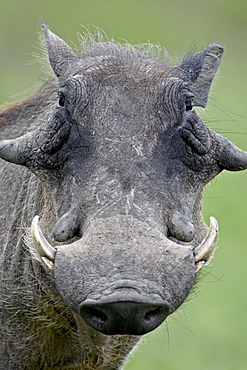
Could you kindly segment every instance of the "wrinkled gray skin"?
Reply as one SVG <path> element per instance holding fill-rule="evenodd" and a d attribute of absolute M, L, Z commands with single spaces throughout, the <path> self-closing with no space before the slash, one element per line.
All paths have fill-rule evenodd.
<path fill-rule="evenodd" d="M 166 66 L 159 58 L 150 58 L 147 52 L 129 45 L 121 46 L 112 42 L 94 43 L 77 56 L 68 45 L 44 27 L 50 63 L 55 75 L 35 94 L 28 99 L 2 111 L 0 116 L 1 128 L 0 157 L 6 160 L 0 160 L 1 257 L 0 296 L 1 316 L 0 369 L 119 369 L 131 349 L 138 341 L 140 335 L 152 330 L 181 305 L 195 283 L 195 263 L 193 250 L 204 239 L 208 229 L 202 219 L 200 202 L 204 186 L 224 169 L 241 170 L 247 168 L 247 154 L 207 127 L 193 108 L 193 104 L 206 107 L 210 85 L 218 67 L 223 50 L 220 46 L 212 44 L 202 51 L 189 57 L 175 67 Z M 30 227 L 34 215 L 39 215 L 42 232 L 56 249 L 54 266 L 50 269 L 45 265 L 31 239 Z M 114 311 L 113 324 L 101 330 L 101 324 L 110 309 Z M 142 308 L 147 306 L 146 324 L 136 324 Z M 103 311 L 93 324 L 91 313 L 100 304 Z"/>

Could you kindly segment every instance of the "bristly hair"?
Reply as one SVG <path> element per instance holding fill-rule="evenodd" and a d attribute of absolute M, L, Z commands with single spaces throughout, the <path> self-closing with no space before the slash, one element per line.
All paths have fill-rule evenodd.
<path fill-rule="evenodd" d="M 85 32 L 82 34 L 78 34 L 80 48 L 78 51 L 79 56 L 83 57 L 90 56 L 112 55 L 113 56 L 124 56 L 139 59 L 150 59 L 162 62 L 169 65 L 171 63 L 171 59 L 167 51 L 158 44 L 145 43 L 133 45 L 122 39 L 118 41 L 108 37 L 103 30 L 98 27 L 94 27 L 94 31 L 92 32 L 90 27 L 85 28 Z"/>
<path fill-rule="evenodd" d="M 122 39 L 118 41 L 108 37 L 103 30 L 98 27 L 90 26 L 84 28 L 85 30 L 82 34 L 78 33 L 78 37 L 79 45 L 71 45 L 77 55 L 81 58 L 103 56 L 110 56 L 128 59 L 134 59 L 151 60 L 163 63 L 166 65 L 171 65 L 174 61 L 166 50 L 159 44 L 146 43 L 133 45 Z M 46 75 L 50 75 L 52 72 L 49 62 L 47 48 L 44 34 L 41 30 L 39 33 L 39 53 L 33 53 L 34 59 L 41 64 L 42 68 Z"/>

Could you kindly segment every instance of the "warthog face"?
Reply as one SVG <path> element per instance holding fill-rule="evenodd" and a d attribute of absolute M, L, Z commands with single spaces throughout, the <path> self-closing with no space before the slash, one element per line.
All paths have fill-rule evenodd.
<path fill-rule="evenodd" d="M 42 198 L 39 208 L 41 219 L 40 226 L 38 215 L 34 218 L 32 226 L 33 243 L 39 252 L 41 262 L 54 272 L 54 279 L 57 290 L 67 305 L 82 317 L 88 325 L 105 334 L 144 334 L 156 328 L 164 319 L 181 305 L 191 290 L 196 274 L 212 255 L 217 241 L 218 229 L 216 220 L 212 217 L 209 229 L 204 223 L 200 213 L 200 205 L 202 190 L 207 183 L 224 169 L 236 171 L 247 168 L 247 154 L 207 127 L 192 106 L 206 106 L 209 89 L 223 53 L 223 48 L 213 43 L 204 50 L 189 57 L 175 67 L 170 67 L 129 46 L 121 46 L 112 42 L 97 45 L 77 56 L 67 44 L 44 26 L 50 63 L 56 76 L 58 99 L 49 103 L 49 118 L 36 129 L 16 139 L 1 141 L 0 146 L 0 156 L 4 159 L 27 167 L 40 179 Z"/>

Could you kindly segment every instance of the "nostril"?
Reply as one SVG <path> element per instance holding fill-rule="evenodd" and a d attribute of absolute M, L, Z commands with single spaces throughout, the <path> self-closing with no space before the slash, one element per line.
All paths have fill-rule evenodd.
<path fill-rule="evenodd" d="M 161 315 L 163 310 L 160 308 L 156 308 L 158 309 L 151 310 L 147 312 L 144 316 L 144 320 L 146 323 L 150 323 L 155 320 L 156 320 L 156 319 L 160 313 Z"/>
<path fill-rule="evenodd" d="M 107 317 L 105 313 L 97 309 L 93 308 L 85 308 L 84 313 L 84 317 L 85 321 L 90 321 L 95 324 L 95 325 L 100 326 L 104 325 L 107 320 Z"/>

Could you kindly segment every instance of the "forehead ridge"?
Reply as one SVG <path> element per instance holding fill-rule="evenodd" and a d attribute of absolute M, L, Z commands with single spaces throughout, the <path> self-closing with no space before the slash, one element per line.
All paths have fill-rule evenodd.
<path fill-rule="evenodd" d="M 142 45 L 121 44 L 114 41 L 100 42 L 98 43 L 91 40 L 91 45 L 86 44 L 82 45 L 83 50 L 78 55 L 78 64 L 76 70 L 70 70 L 70 76 L 74 76 L 80 74 L 87 74 L 93 77 L 105 77 L 109 78 L 112 75 L 122 77 L 126 75 L 137 80 L 147 79 L 147 77 L 152 78 L 159 78 L 159 75 L 167 75 L 171 69 L 169 57 L 165 50 L 161 50 L 159 46 L 150 44 Z"/>

